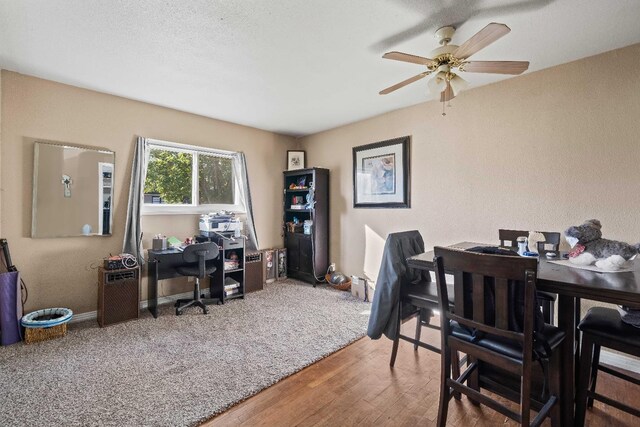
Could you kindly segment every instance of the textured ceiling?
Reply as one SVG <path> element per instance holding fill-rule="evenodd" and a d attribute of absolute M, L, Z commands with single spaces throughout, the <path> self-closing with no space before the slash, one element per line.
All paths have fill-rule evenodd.
<path fill-rule="evenodd" d="M 636 0 L 374 0 L 200 0 L 196 1 L 142 0 L 0 0 L 0 68 L 267 130 L 293 135 L 307 135 L 431 99 L 425 79 L 383 97 L 377 91 L 424 70 L 421 66 L 380 59 L 384 51 L 397 50 L 425 56 L 438 45 L 432 33 L 441 26 L 453 24 L 458 28 L 452 43 L 459 45 L 490 22 L 506 23 L 512 32 L 472 57 L 476 60 L 530 60 L 530 72 L 640 42 L 640 1 Z M 463 76 L 475 87 L 496 81 L 503 77 L 467 73 Z M 594 70 L 594 78 L 615 75 L 603 70 Z"/>

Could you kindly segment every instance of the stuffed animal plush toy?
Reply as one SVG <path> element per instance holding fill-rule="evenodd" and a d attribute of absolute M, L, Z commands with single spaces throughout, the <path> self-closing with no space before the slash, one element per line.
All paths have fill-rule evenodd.
<path fill-rule="evenodd" d="M 605 239 L 602 239 L 601 226 L 600 220 L 595 219 L 587 221 L 581 225 L 569 227 L 564 233 L 567 241 L 573 250 L 569 253 L 569 261 L 577 265 L 590 265 L 594 263 L 598 267 L 604 270 L 613 271 L 623 268 L 626 261 L 634 258 L 640 251 L 640 244 L 632 245 L 622 242 Z"/>

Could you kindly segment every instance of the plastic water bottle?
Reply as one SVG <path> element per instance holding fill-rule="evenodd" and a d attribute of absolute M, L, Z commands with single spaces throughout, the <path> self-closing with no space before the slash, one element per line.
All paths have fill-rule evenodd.
<path fill-rule="evenodd" d="M 303 224 L 303 233 L 306 235 L 310 235 L 311 233 L 312 221 L 310 220 L 305 220 Z"/>
<path fill-rule="evenodd" d="M 517 237 L 518 253 L 520 256 L 524 256 L 527 251 L 527 237 L 523 236 Z"/>

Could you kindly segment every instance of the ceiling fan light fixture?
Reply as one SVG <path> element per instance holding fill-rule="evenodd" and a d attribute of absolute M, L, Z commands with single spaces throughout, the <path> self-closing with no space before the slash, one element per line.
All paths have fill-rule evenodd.
<path fill-rule="evenodd" d="M 435 94 L 440 93 L 445 90 L 447 85 L 446 72 L 440 71 L 432 78 L 428 82 L 428 86 L 430 91 Z"/>
<path fill-rule="evenodd" d="M 529 61 L 469 61 L 468 58 L 512 31 L 505 24 L 497 23 L 490 23 L 459 46 L 450 43 L 455 31 L 455 27 L 447 26 L 439 28 L 435 34 L 440 46 L 432 51 L 428 58 L 395 51 L 384 53 L 383 58 L 412 63 L 425 66 L 427 70 L 420 74 L 405 80 L 381 91 L 380 94 L 387 94 L 427 76 L 432 76 L 427 83 L 429 89 L 432 94 L 440 97 L 443 107 L 443 116 L 445 103 L 448 103 L 460 93 L 468 88 L 468 83 L 456 73 L 461 72 L 516 75 L 521 74 L 529 68 Z"/>
<path fill-rule="evenodd" d="M 449 80 L 450 85 L 453 92 L 454 96 L 457 96 L 460 92 L 465 90 L 468 88 L 468 84 L 466 80 L 455 74 L 451 73 L 451 77 L 452 76 Z"/>

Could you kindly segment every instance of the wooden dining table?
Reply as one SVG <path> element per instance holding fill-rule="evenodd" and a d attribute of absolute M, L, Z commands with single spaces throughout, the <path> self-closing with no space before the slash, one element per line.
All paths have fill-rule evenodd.
<path fill-rule="evenodd" d="M 560 349 L 562 356 L 562 371 L 560 403 L 562 414 L 562 425 L 571 427 L 574 423 L 575 403 L 575 356 L 579 349 L 575 344 L 575 337 L 577 321 L 575 313 L 576 301 L 580 299 L 586 299 L 634 307 L 640 307 L 640 260 L 633 261 L 631 271 L 619 272 L 597 272 L 554 263 L 541 256 L 538 265 L 536 286 L 538 290 L 558 294 L 558 326 L 566 335 Z M 433 262 L 434 252 L 430 251 L 410 258 L 406 261 L 411 268 L 434 271 L 436 266 Z M 461 242 L 448 247 L 465 250 L 477 246 L 496 246 L 486 244 L 467 242 Z"/>

